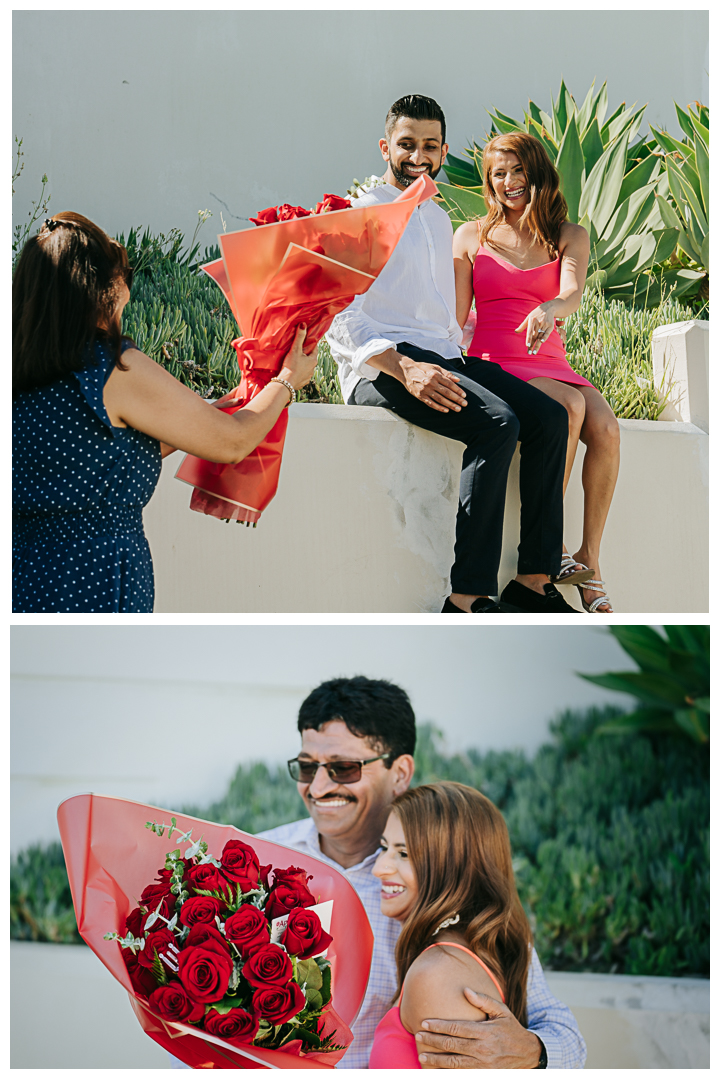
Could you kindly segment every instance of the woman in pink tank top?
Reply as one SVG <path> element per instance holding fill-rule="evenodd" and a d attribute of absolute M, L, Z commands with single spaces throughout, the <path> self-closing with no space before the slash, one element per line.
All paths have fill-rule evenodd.
<path fill-rule="evenodd" d="M 403 923 L 395 952 L 400 990 L 397 1002 L 377 1026 L 368 1068 L 421 1068 L 415 1036 L 424 1018 L 479 1020 L 486 1015 L 465 997 L 465 986 L 507 1005 L 522 1024 L 526 1024 L 526 987 L 532 935 L 515 887 L 509 839 L 502 815 L 487 798 L 475 789 L 454 782 L 442 782 L 409 790 L 394 801 L 381 843 L 382 850 L 373 872 L 382 885 L 382 913 Z"/>
<path fill-rule="evenodd" d="M 458 321 L 462 327 L 467 323 L 474 295 L 477 319 L 469 355 L 494 363 L 561 402 L 568 410 L 569 430 L 564 486 L 566 490 L 579 440 L 587 446 L 583 466 L 584 511 L 582 543 L 573 556 L 565 548 L 560 572 L 555 583 L 577 584 L 584 610 L 608 614 L 613 611 L 600 574 L 599 548 L 619 469 L 619 425 L 608 403 L 586 379 L 572 370 L 566 358 L 564 345 L 555 327 L 555 321 L 579 309 L 588 266 L 589 238 L 586 229 L 567 220 L 567 205 L 559 189 L 559 177 L 541 142 L 524 132 L 492 137 L 483 150 L 484 196 L 490 210 L 485 218 L 460 225 L 454 236 L 454 253 Z"/>

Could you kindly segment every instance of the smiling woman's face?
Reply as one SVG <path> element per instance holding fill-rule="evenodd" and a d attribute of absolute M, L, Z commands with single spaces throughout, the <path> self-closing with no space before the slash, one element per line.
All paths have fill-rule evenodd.
<path fill-rule="evenodd" d="M 381 910 L 384 915 L 403 921 L 409 913 L 417 898 L 418 890 L 415 875 L 407 853 L 404 834 L 400 820 L 395 813 L 391 811 L 380 844 L 383 850 L 376 860 L 372 873 L 381 880 Z"/>
<path fill-rule="evenodd" d="M 496 151 L 493 155 L 493 161 L 490 176 L 493 190 L 498 201 L 503 205 L 513 209 L 524 209 L 530 198 L 529 186 L 525 172 L 519 158 L 515 153 L 506 151 Z"/>

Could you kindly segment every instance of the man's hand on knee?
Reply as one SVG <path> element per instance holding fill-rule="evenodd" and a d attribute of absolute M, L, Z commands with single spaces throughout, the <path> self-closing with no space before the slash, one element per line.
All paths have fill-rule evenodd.
<path fill-rule="evenodd" d="M 403 355 L 400 362 L 406 388 L 417 399 L 438 411 L 458 411 L 467 404 L 465 392 L 459 385 L 459 376 L 435 364 L 414 361 Z"/>

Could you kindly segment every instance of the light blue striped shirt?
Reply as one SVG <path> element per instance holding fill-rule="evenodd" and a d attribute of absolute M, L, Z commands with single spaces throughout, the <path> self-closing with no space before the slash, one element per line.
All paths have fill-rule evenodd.
<path fill-rule="evenodd" d="M 381 914 L 381 898 L 379 881 L 371 873 L 380 849 L 355 866 L 345 869 L 320 850 L 318 832 L 311 818 L 307 818 L 257 834 L 263 838 L 282 844 L 321 860 L 343 873 L 357 891 L 364 905 L 375 939 L 371 968 L 366 995 L 353 1028 L 354 1040 L 337 1068 L 367 1068 L 376 1026 L 389 1009 L 397 988 L 394 951 L 401 924 Z M 586 1046 L 574 1017 L 569 1008 L 551 994 L 534 948 L 528 978 L 527 997 L 528 1027 L 541 1039 L 546 1049 L 549 1068 L 583 1068 L 586 1057 Z"/>

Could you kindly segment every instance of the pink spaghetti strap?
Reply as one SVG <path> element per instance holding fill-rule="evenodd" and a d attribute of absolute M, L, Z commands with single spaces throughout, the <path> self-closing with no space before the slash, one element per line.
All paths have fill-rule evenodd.
<path fill-rule="evenodd" d="M 480 964 L 490 977 L 497 988 L 502 1002 L 505 1003 L 504 994 L 495 976 L 486 964 L 471 950 L 464 946 L 451 942 L 434 942 L 423 951 L 436 946 L 442 946 L 455 947 L 463 950 Z"/>

